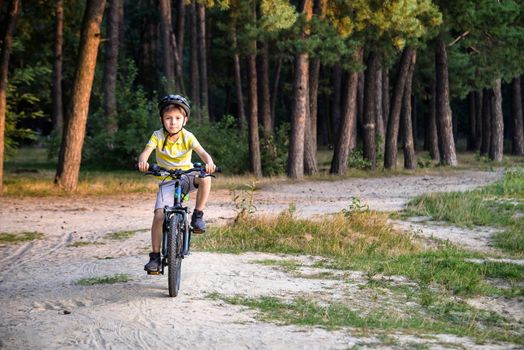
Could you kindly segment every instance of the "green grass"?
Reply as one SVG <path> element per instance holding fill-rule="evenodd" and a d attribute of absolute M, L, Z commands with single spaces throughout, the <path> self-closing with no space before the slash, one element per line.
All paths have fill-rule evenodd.
<path fill-rule="evenodd" d="M 47 159 L 47 149 L 29 147 L 17 149 L 14 155 L 5 161 L 3 196 L 19 197 L 80 196 L 108 196 L 123 193 L 127 194 L 154 193 L 157 188 L 157 182 L 154 178 L 144 176 L 131 169 L 107 170 L 102 170 L 87 166 L 82 166 L 77 189 L 72 193 L 68 193 L 54 184 L 54 177 L 56 173 L 57 163 L 57 158 Z M 422 175 L 426 174 L 443 175 L 466 169 L 486 170 L 495 166 L 510 166 L 514 164 L 522 164 L 522 157 L 505 156 L 503 163 L 491 163 L 470 153 L 459 153 L 459 166 L 454 168 L 432 165 L 419 168 L 415 170 L 405 170 L 402 166 L 402 156 L 400 152 L 397 169 L 385 170 L 381 168 L 379 163 L 377 170 L 373 171 L 351 168 L 342 176 L 336 176 L 328 174 L 333 151 L 320 147 L 318 154 L 318 161 L 321 171 L 317 175 L 306 177 L 307 180 L 320 181 L 333 181 L 356 177 L 361 178 L 406 175 Z M 294 181 L 282 176 L 277 176 L 262 178 L 256 178 L 250 174 L 240 175 L 226 175 L 219 174 L 213 182 L 213 189 L 241 190 L 245 188 L 247 184 L 256 184 L 256 188 L 262 187 L 267 183 L 285 183 Z M 419 159 L 427 159 L 426 153 L 419 153 Z"/>
<path fill-rule="evenodd" d="M 286 301 L 273 297 L 248 298 L 240 296 L 226 296 L 214 293 L 208 297 L 217 300 L 222 300 L 233 305 L 239 305 L 258 310 L 262 319 L 268 321 L 275 321 L 282 324 L 292 324 L 302 326 L 320 326 L 330 329 L 336 329 L 342 327 L 352 327 L 362 329 L 373 329 L 383 331 L 404 331 L 418 333 L 451 334 L 471 337 L 480 342 L 489 341 L 507 341 L 520 344 L 524 343 L 518 329 L 510 324 L 506 319 L 491 312 L 477 310 L 464 303 L 447 299 L 437 301 L 427 308 L 418 308 L 408 307 L 400 312 L 393 313 L 385 309 L 370 310 L 364 307 L 351 307 L 341 302 L 334 302 L 318 304 L 313 300 L 306 297 L 299 297 L 290 301 Z"/>
<path fill-rule="evenodd" d="M 431 216 L 434 220 L 445 221 L 461 226 L 471 227 L 476 226 L 502 227 L 505 231 L 494 236 L 494 241 L 496 246 L 506 251 L 520 256 L 524 256 L 524 168 L 514 167 L 507 170 L 503 179 L 494 184 L 476 190 L 464 192 L 438 193 L 426 194 L 411 200 L 402 216 Z"/>
<path fill-rule="evenodd" d="M 131 280 L 132 280 L 130 275 L 124 274 L 117 274 L 115 275 L 98 277 L 86 278 L 80 279 L 75 282 L 76 285 L 87 286 L 89 286 L 101 284 L 106 284 L 125 283 Z"/>
<path fill-rule="evenodd" d="M 121 231 L 108 233 L 106 236 L 106 238 L 114 240 L 124 240 L 128 239 L 132 237 L 138 232 L 145 231 L 145 229 L 141 229 L 139 230 Z"/>
<path fill-rule="evenodd" d="M 363 211 L 355 215 L 341 213 L 316 220 L 295 219 L 289 212 L 284 212 L 276 218 L 258 218 L 248 217 L 233 224 L 220 227 L 211 230 L 211 234 L 195 238 L 195 248 L 200 249 L 228 252 L 262 251 L 267 252 L 295 254 L 302 254 L 337 257 L 347 257 L 377 255 L 396 255 L 402 252 L 415 252 L 420 250 L 420 246 L 412 241 L 410 236 L 394 230 L 387 222 L 387 215 L 370 211 Z"/>
<path fill-rule="evenodd" d="M 0 233 L 0 244 L 15 244 L 23 242 L 35 240 L 44 238 L 44 234 L 37 232 L 22 232 L 20 233 Z"/>
<path fill-rule="evenodd" d="M 213 229 L 207 236 L 195 238 L 195 249 L 236 253 L 252 251 L 319 256 L 329 258 L 328 262 L 316 263 L 316 267 L 326 267 L 335 269 L 364 271 L 372 276 L 377 274 L 405 276 L 417 283 L 421 288 L 436 287 L 450 294 L 468 296 L 480 295 L 495 296 L 523 296 L 524 291 L 523 287 L 504 288 L 490 284 L 490 279 L 501 278 L 516 286 L 519 280 L 524 280 L 524 267 L 520 265 L 487 261 L 481 264 L 469 261 L 467 259 L 486 259 L 488 255 L 466 251 L 449 244 L 442 244 L 434 249 L 424 249 L 408 234 L 396 231 L 386 222 L 387 215 L 367 210 L 358 210 L 313 220 L 296 219 L 286 212 L 275 218 L 248 217 L 233 224 Z M 268 261 L 268 264 L 279 264 L 290 270 L 298 268 L 293 262 Z"/>
<path fill-rule="evenodd" d="M 82 247 L 90 245 L 101 245 L 106 244 L 102 242 L 80 241 L 76 241 L 70 244 L 67 246 L 76 248 L 78 247 Z"/>

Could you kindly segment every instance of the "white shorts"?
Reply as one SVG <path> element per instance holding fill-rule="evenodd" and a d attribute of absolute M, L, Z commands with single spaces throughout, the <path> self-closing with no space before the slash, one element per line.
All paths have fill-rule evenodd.
<path fill-rule="evenodd" d="M 166 205 L 171 206 L 174 204 L 174 196 L 175 180 L 170 180 L 159 184 L 159 189 L 157 193 L 156 203 L 155 204 L 155 209 L 163 209 Z M 179 183 L 182 189 L 182 196 L 192 192 L 196 191 L 198 187 L 194 183 L 196 175 L 191 174 L 187 175 L 183 175 L 179 181 Z"/>

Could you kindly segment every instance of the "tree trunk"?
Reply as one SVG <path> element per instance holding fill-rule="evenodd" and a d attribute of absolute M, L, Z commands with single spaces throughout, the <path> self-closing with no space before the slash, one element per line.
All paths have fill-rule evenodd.
<path fill-rule="evenodd" d="M 308 109 L 308 120 L 306 121 L 305 144 L 304 165 L 305 173 L 309 175 L 317 174 L 318 170 L 317 159 L 317 119 L 318 97 L 318 91 L 320 67 L 320 59 L 316 57 L 310 65 L 309 76 Z M 326 10 L 326 1 L 314 0 L 312 6 L 312 10 L 314 14 L 320 18 L 324 18 Z"/>
<path fill-rule="evenodd" d="M 364 99 L 365 91 L 364 93 L 365 87 L 365 72 L 359 72 L 359 82 L 357 96 L 357 123 L 359 127 L 362 127 L 364 123 L 364 113 L 365 115 Z"/>
<path fill-rule="evenodd" d="M 383 112 L 383 91 L 382 87 L 383 73 L 384 70 L 380 69 L 377 71 L 375 88 L 376 86 L 376 118 L 375 122 L 376 126 L 376 140 L 378 151 L 383 156 L 385 148 L 385 128 Z"/>
<path fill-rule="evenodd" d="M 256 60 L 256 56 L 253 54 L 248 56 L 247 63 L 248 67 L 249 87 L 249 143 L 250 165 L 250 169 L 253 174 L 258 177 L 262 175 L 261 163 L 258 121 L 258 102 L 257 79 Z M 256 48 L 256 42 L 252 43 Z M 255 48 L 254 52 L 256 52 Z"/>
<path fill-rule="evenodd" d="M 483 99 L 482 90 L 479 90 L 474 93 L 475 98 L 476 120 L 476 127 L 475 134 L 476 142 L 475 140 L 476 146 L 476 150 L 479 150 L 482 142 L 481 138 L 482 132 L 482 111 Z"/>
<path fill-rule="evenodd" d="M 119 28 L 121 24 L 119 16 L 119 9 L 121 0 L 109 0 L 109 7 L 106 19 L 107 31 L 107 39 L 105 49 L 105 60 L 103 80 L 104 104 L 104 114 L 107 119 L 106 126 L 107 130 L 110 135 L 114 135 L 118 129 L 118 120 L 116 98 L 117 70 L 118 66 L 119 38 Z"/>
<path fill-rule="evenodd" d="M 54 61 L 53 62 L 52 85 L 52 120 L 53 128 L 60 136 L 63 129 L 63 110 L 62 87 L 62 68 L 63 58 L 62 54 L 63 50 L 63 11 L 64 13 L 63 4 L 63 0 L 57 0 L 55 6 L 55 13 L 56 15 L 55 24 Z"/>
<path fill-rule="evenodd" d="M 396 168 L 397 158 L 397 147 L 399 127 L 401 109 L 407 76 L 411 61 L 414 54 L 414 49 L 410 47 L 406 47 L 403 52 L 401 58 L 399 70 L 391 102 L 390 115 L 388 119 L 384 160 L 384 168 L 389 169 Z"/>
<path fill-rule="evenodd" d="M 343 175 L 347 169 L 347 163 L 351 148 L 351 135 L 355 133 L 356 129 L 357 97 L 357 93 L 359 76 L 359 72 L 351 72 L 347 82 L 346 97 L 345 99 L 344 110 L 338 135 L 331 164 L 330 173 L 334 174 Z M 362 59 L 362 49 L 359 49 L 356 53 L 356 59 L 360 62 Z"/>
<path fill-rule="evenodd" d="M 364 93 L 364 109 L 363 128 L 364 132 L 363 143 L 363 154 L 365 159 L 371 162 L 371 170 L 375 170 L 376 166 L 376 145 L 375 141 L 376 125 L 375 123 L 376 119 L 376 94 L 377 90 L 376 81 L 377 83 L 376 77 L 379 67 L 379 58 L 377 54 L 370 51 L 367 62 L 367 67 L 365 72 Z"/>
<path fill-rule="evenodd" d="M 16 22 L 21 10 L 21 0 L 12 0 L 10 4 L 4 35 L 2 39 L 2 46 L 0 56 L 0 195 L 2 194 L 3 186 L 3 169 L 4 163 L 5 141 L 6 109 L 7 111 L 7 93 L 9 65 L 9 61 L 12 48 L 13 36 L 15 30 Z"/>
<path fill-rule="evenodd" d="M 297 179 L 302 179 L 304 175 L 304 157 L 306 128 L 309 126 L 309 55 L 305 52 L 295 55 L 295 73 L 293 89 L 294 93 L 291 121 L 291 131 L 287 167 L 287 175 L 292 178 Z M 307 23 L 311 20 L 313 11 L 313 0 L 303 0 L 301 6 L 301 12 L 305 15 Z M 301 36 L 305 39 L 309 34 L 309 30 L 306 26 Z"/>
<path fill-rule="evenodd" d="M 208 86 L 207 67 L 206 31 L 206 9 L 204 4 L 197 3 L 197 9 L 199 26 L 198 37 L 199 58 L 200 76 L 201 107 L 204 119 L 208 121 L 210 120 L 209 109 Z"/>
<path fill-rule="evenodd" d="M 157 80 L 155 76 L 156 74 L 156 61 L 158 50 L 158 39 L 160 36 L 158 33 L 158 24 L 148 18 L 144 18 L 144 30 L 140 36 L 140 54 L 138 58 L 138 65 L 141 77 L 148 96 L 153 96 L 156 92 L 156 88 Z M 118 36 L 122 38 L 121 45 L 124 41 L 124 36 L 122 34 L 123 21 L 121 27 L 121 31 Z M 150 1 L 141 0 L 148 6 L 152 6 Z M 120 48 L 120 55 L 124 53 L 123 48 Z M 123 20 L 123 10 L 121 10 L 121 17 Z M 118 68 L 122 73 L 123 66 Z"/>
<path fill-rule="evenodd" d="M 317 156 L 317 119 L 318 97 L 318 90 L 320 66 L 320 61 L 318 58 L 313 60 L 310 66 L 309 77 L 309 104 L 308 121 L 306 122 L 305 139 L 304 168 L 306 175 L 312 175 L 318 173 Z"/>
<path fill-rule="evenodd" d="M 289 145 L 289 149 L 287 175 L 292 178 L 297 179 L 303 178 L 304 172 L 304 143 L 306 123 L 308 111 L 308 97 L 309 57 L 307 53 L 297 54 L 296 63 L 294 85 L 294 94 L 291 120 L 291 133 Z"/>
<path fill-rule="evenodd" d="M 281 57 L 278 57 L 275 69 L 272 89 L 271 98 L 271 112 L 272 130 L 276 124 L 276 119 L 275 121 L 276 116 L 275 112 L 276 108 L 276 104 L 279 86 L 280 76 L 281 75 L 282 59 Z"/>
<path fill-rule="evenodd" d="M 414 50 L 411 56 L 411 60 L 405 85 L 403 100 L 404 109 L 402 114 L 404 127 L 405 128 L 403 149 L 404 157 L 404 167 L 407 169 L 416 169 L 416 163 L 412 122 L 412 86 L 413 74 L 416 62 L 416 50 Z"/>
<path fill-rule="evenodd" d="M 512 154 L 519 156 L 524 156 L 524 138 L 523 115 L 522 103 L 521 84 L 521 78 L 517 76 L 512 82 L 512 147 Z"/>
<path fill-rule="evenodd" d="M 436 106 L 436 121 L 439 138 L 439 142 L 441 158 L 441 164 L 446 165 L 453 166 L 453 167 L 458 165 L 455 148 L 455 144 L 453 136 L 452 121 L 452 112 L 449 103 L 449 90 L 448 67 L 448 61 L 446 47 L 444 40 L 440 38 L 437 39 L 435 63 L 436 71 L 436 91 L 437 95 Z"/>
<path fill-rule="evenodd" d="M 476 138 L 476 127 L 477 129 L 476 122 L 477 118 L 476 103 L 475 92 L 471 91 L 468 95 L 469 115 L 469 123 L 467 143 L 467 149 L 470 151 L 474 151 L 477 149 Z"/>
<path fill-rule="evenodd" d="M 89 103 L 100 39 L 100 28 L 105 6 L 105 0 L 88 0 L 86 6 L 82 27 L 77 64 L 72 92 L 70 114 L 67 120 L 67 124 L 61 146 L 61 154 L 63 154 L 63 162 L 59 164 L 55 180 L 57 184 L 68 192 L 74 191 L 77 187 L 78 177 L 79 173 L 87 119 L 89 107 Z"/>
<path fill-rule="evenodd" d="M 234 29 L 232 34 L 233 38 L 233 46 L 234 52 L 233 56 L 234 62 L 234 67 L 235 81 L 237 100 L 238 116 L 240 128 L 243 130 L 245 129 L 247 124 L 245 111 L 244 104 L 244 99 L 242 87 L 241 71 L 240 60 L 240 56 L 238 52 L 237 42 L 236 29 Z"/>
<path fill-rule="evenodd" d="M 267 39 L 262 42 L 262 48 L 260 58 L 260 76 L 261 98 L 260 104 L 261 110 L 261 122 L 263 129 L 265 137 L 269 137 L 272 133 L 271 108 L 271 102 L 269 84 L 269 51 Z"/>
<path fill-rule="evenodd" d="M 428 149 L 431 157 L 433 161 L 440 163 L 440 154 L 438 142 L 438 136 L 436 122 L 436 82 L 434 79 L 431 84 L 431 95 L 429 116 L 428 127 Z"/>
<path fill-rule="evenodd" d="M 191 48 L 190 72 L 191 86 L 191 98 L 195 112 L 195 116 L 199 119 L 201 119 L 200 110 L 201 106 L 200 95 L 200 79 L 199 70 L 198 47 L 198 25 L 196 11 L 196 7 L 195 0 L 192 0 L 190 7 L 190 16 L 191 40 L 190 44 Z"/>
<path fill-rule="evenodd" d="M 390 86 L 389 69 L 383 69 L 382 74 L 382 104 L 383 112 L 384 126 L 385 132 L 387 129 L 388 122 L 390 110 L 390 98 L 391 100 L 390 91 Z"/>
<path fill-rule="evenodd" d="M 493 116 L 491 138 L 491 145 L 489 154 L 491 159 L 497 162 L 501 162 L 503 158 L 504 138 L 504 129 L 503 120 L 502 103 L 501 80 L 500 78 L 496 80 L 496 84 L 493 90 L 494 93 L 492 106 L 493 110 Z"/>
<path fill-rule="evenodd" d="M 161 26 L 161 37 L 163 49 L 163 64 L 164 74 L 166 81 L 166 88 L 169 93 L 174 93 L 176 88 L 175 79 L 175 67 L 174 54 L 172 44 L 172 27 L 171 4 L 171 0 L 160 0 L 160 14 L 161 18 L 160 22 Z"/>
<path fill-rule="evenodd" d="M 342 105 L 341 101 L 342 85 L 342 70 L 340 64 L 335 64 L 333 68 L 332 74 L 333 80 L 333 95 L 331 119 L 331 127 L 330 134 L 335 136 L 331 138 L 334 139 L 338 133 L 341 115 L 341 109 Z"/>
<path fill-rule="evenodd" d="M 492 91 L 489 89 L 483 89 L 482 112 L 482 133 L 481 137 L 482 141 L 480 151 L 482 155 L 489 153 L 491 146 L 491 120 L 492 120 L 491 116 L 492 112 L 491 103 L 491 99 Z"/>
<path fill-rule="evenodd" d="M 185 19 L 186 7 L 185 0 L 177 0 L 177 28 L 176 32 L 177 44 L 178 56 L 180 59 L 178 63 L 180 65 L 180 69 L 182 68 L 183 62 L 184 37 L 185 35 Z"/>

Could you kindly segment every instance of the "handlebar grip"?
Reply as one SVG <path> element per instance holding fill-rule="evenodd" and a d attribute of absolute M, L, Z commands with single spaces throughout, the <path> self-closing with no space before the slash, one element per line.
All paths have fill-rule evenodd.
<path fill-rule="evenodd" d="M 222 168 L 220 166 L 216 166 L 215 168 L 215 172 L 221 173 L 222 172 Z"/>
<path fill-rule="evenodd" d="M 161 170 L 159 165 L 155 163 L 151 163 L 149 166 L 148 171 L 153 172 L 157 172 Z"/>

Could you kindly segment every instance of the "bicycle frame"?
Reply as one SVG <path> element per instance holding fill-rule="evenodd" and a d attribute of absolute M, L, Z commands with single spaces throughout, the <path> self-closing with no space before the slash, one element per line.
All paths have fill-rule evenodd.
<path fill-rule="evenodd" d="M 183 238 L 183 247 L 182 258 L 189 254 L 190 241 L 191 237 L 191 230 L 189 229 L 188 218 L 190 211 L 189 207 L 184 207 L 182 206 L 184 198 L 180 184 L 180 179 L 175 178 L 173 179 L 175 188 L 173 206 L 165 206 L 163 210 L 164 214 L 164 219 L 162 237 L 162 248 L 161 248 L 163 259 L 161 272 L 163 275 L 164 271 L 165 261 L 167 257 L 167 236 L 170 232 L 169 228 L 169 224 L 173 215 L 181 215 L 183 218 L 182 222 L 184 223 Z"/>

